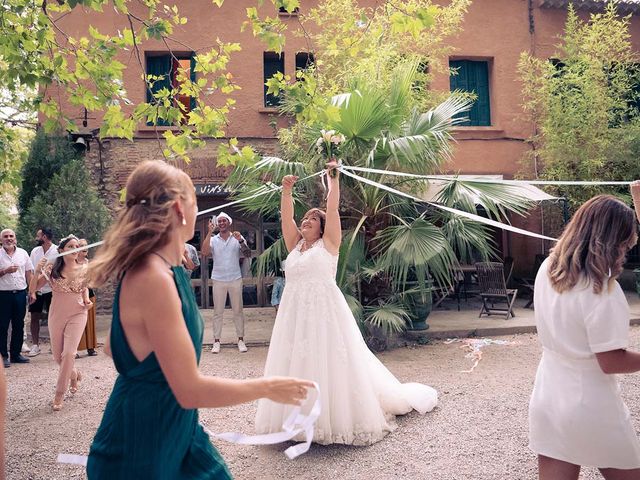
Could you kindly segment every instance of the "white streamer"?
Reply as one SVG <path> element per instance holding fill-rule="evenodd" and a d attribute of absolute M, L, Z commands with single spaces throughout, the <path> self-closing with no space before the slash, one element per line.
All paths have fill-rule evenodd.
<path fill-rule="evenodd" d="M 304 433 L 305 441 L 292 446 L 285 450 L 286 456 L 290 459 L 294 459 L 309 450 L 314 434 L 314 426 L 321 413 L 320 388 L 318 384 L 314 381 L 314 386 L 316 394 L 316 398 L 310 410 L 309 414 L 302 414 L 302 406 L 296 406 L 289 415 L 282 426 L 282 431 L 273 433 L 256 435 L 246 435 L 241 433 L 229 432 L 218 434 L 213 433 L 203 426 L 206 432 L 211 438 L 224 440 L 233 443 L 244 445 L 268 445 L 280 443 L 290 440 L 299 434 Z"/>
<path fill-rule="evenodd" d="M 514 185 L 555 185 L 578 186 L 591 186 L 596 185 L 619 186 L 627 186 L 634 182 L 628 181 L 558 181 L 536 180 L 515 180 L 493 179 L 461 179 L 453 175 L 445 175 L 439 176 L 415 174 L 376 169 L 364 167 L 346 166 L 342 167 L 347 170 L 393 176 L 398 176 L 412 178 L 417 178 L 429 180 L 453 180 L 451 181 L 459 180 L 468 183 L 488 183 Z"/>
<path fill-rule="evenodd" d="M 557 239 L 532 232 L 509 225 L 474 214 L 435 203 L 429 202 L 404 192 L 400 191 L 366 178 L 357 175 L 348 171 L 343 167 L 340 169 L 342 173 L 357 180 L 387 191 L 391 193 L 405 197 L 421 203 L 425 203 L 436 208 L 482 223 L 502 229 L 528 236 L 553 241 L 557 241 Z"/>
<path fill-rule="evenodd" d="M 321 412 L 320 389 L 318 383 L 312 382 L 316 393 L 316 397 L 308 415 L 302 413 L 302 406 L 295 406 L 283 424 L 282 431 L 268 434 L 256 435 L 247 435 L 235 432 L 228 432 L 217 434 L 213 433 L 201 424 L 205 432 L 213 439 L 219 439 L 242 445 L 270 445 L 284 442 L 290 440 L 302 432 L 305 436 L 305 441 L 292 446 L 285 450 L 286 456 L 292 460 L 308 451 L 312 442 L 314 433 L 314 426 Z M 77 465 L 86 467 L 89 457 L 85 455 L 65 454 L 61 453 L 57 457 L 57 463 Z"/>

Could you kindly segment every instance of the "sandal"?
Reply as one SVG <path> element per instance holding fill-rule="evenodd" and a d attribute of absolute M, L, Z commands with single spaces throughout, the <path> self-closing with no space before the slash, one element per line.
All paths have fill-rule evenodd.
<path fill-rule="evenodd" d="M 82 380 L 82 375 L 81 373 L 78 369 L 76 372 L 75 379 L 71 377 L 71 383 L 69 388 L 69 392 L 72 394 L 76 393 L 78 389 L 80 381 Z"/>

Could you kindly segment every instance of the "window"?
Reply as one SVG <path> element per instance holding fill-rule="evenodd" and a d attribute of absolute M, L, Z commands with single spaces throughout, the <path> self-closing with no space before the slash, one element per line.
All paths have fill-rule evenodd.
<path fill-rule="evenodd" d="M 151 88 L 147 88 L 146 96 L 148 103 L 154 103 L 153 95 L 165 88 L 169 90 L 179 88 L 180 82 L 178 78 L 179 70 L 184 69 L 189 73 L 191 81 L 195 81 L 195 60 L 193 54 L 174 54 L 174 56 L 167 54 L 162 54 L 158 55 L 148 55 L 146 58 L 146 74 L 164 78 L 155 80 Z M 195 108 L 195 99 L 189 96 L 177 94 L 172 101 L 174 106 L 180 108 L 185 115 Z M 172 123 L 166 119 L 158 118 L 156 125 L 161 126 L 168 126 Z M 153 125 L 152 121 L 148 125 Z"/>
<path fill-rule="evenodd" d="M 295 7 L 292 12 L 288 12 L 286 7 L 279 7 L 279 13 L 282 14 L 293 14 L 297 15 L 299 12 L 299 7 Z"/>
<path fill-rule="evenodd" d="M 456 74 L 450 75 L 450 87 L 451 91 L 457 90 L 467 92 L 471 92 L 475 94 L 476 98 L 470 110 L 457 116 L 459 118 L 466 117 L 467 119 L 459 125 L 466 126 L 491 126 L 490 107 L 489 76 L 488 73 L 489 70 L 487 61 L 453 60 L 449 62 L 450 70 L 455 70 Z"/>
<path fill-rule="evenodd" d="M 298 52 L 295 57 L 295 61 L 296 71 L 300 70 L 304 70 L 309 68 L 313 66 L 315 61 L 313 53 L 303 52 Z"/>
<path fill-rule="evenodd" d="M 270 94 L 267 94 L 268 87 L 267 87 L 266 82 L 278 72 L 284 74 L 284 52 L 280 54 L 273 52 L 264 52 L 263 56 L 264 76 L 263 80 L 264 84 L 264 107 L 276 107 L 281 104 L 281 97 Z"/>

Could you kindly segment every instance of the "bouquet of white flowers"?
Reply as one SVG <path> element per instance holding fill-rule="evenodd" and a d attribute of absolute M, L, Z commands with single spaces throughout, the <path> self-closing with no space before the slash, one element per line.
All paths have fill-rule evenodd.
<path fill-rule="evenodd" d="M 336 132 L 335 130 L 321 130 L 321 136 L 316 141 L 316 149 L 317 153 L 324 156 L 328 162 L 337 161 L 338 159 L 340 147 L 345 141 L 345 136 Z M 335 176 L 335 171 L 331 170 L 331 176 Z"/>
<path fill-rule="evenodd" d="M 316 142 L 316 149 L 318 153 L 326 157 L 327 160 L 337 159 L 339 152 L 340 145 L 345 141 L 344 135 L 336 133 L 335 130 L 321 130 L 321 135 Z"/>

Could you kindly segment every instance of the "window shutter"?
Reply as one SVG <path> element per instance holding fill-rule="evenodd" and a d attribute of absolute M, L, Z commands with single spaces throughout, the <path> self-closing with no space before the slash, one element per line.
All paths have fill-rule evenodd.
<path fill-rule="evenodd" d="M 451 91 L 456 90 L 475 93 L 476 98 L 470 110 L 462 114 L 457 115 L 455 118 L 468 118 L 459 125 L 466 126 L 491 126 L 490 109 L 489 82 L 488 75 L 488 62 L 480 61 L 459 60 L 457 61 L 450 61 L 450 68 L 457 70 L 457 75 L 450 75 L 450 87 Z"/>
<path fill-rule="evenodd" d="M 192 55 L 190 59 L 190 79 L 194 84 L 196 81 L 196 73 L 195 69 L 196 65 L 195 55 Z M 195 109 L 196 107 L 196 102 L 194 97 L 192 95 L 190 102 L 190 109 L 191 111 Z"/>
<path fill-rule="evenodd" d="M 171 57 L 168 55 L 164 55 L 160 56 L 151 56 L 147 57 L 147 75 L 164 76 L 164 78 L 156 80 L 151 88 L 147 87 L 147 102 L 153 104 L 154 102 L 153 94 L 165 88 L 171 91 Z M 170 124 L 165 119 L 158 118 L 157 125 L 160 126 L 166 126 Z M 148 126 L 154 126 L 153 122 L 148 122 Z"/>

